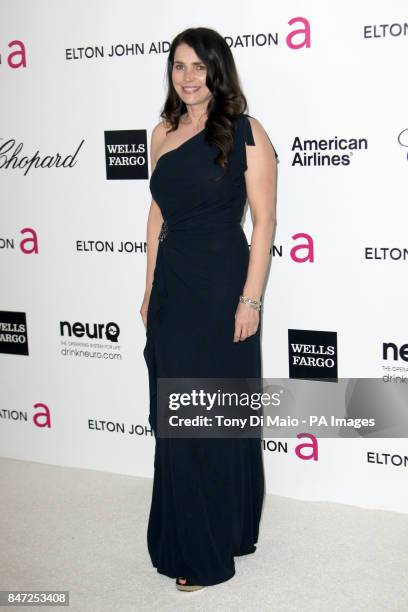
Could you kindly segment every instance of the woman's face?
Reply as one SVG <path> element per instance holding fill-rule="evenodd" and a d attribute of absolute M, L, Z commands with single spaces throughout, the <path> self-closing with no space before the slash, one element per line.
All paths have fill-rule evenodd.
<path fill-rule="evenodd" d="M 205 65 L 196 54 L 193 48 L 182 42 L 175 50 L 172 73 L 172 79 L 173 85 L 178 95 L 186 105 L 200 105 L 205 103 L 205 107 L 212 95 L 206 84 L 206 78 L 207 70 Z"/>

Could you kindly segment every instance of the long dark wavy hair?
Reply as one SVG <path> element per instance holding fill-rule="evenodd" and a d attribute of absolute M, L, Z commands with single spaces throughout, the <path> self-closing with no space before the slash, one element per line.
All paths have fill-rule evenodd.
<path fill-rule="evenodd" d="M 223 37 L 215 30 L 202 27 L 185 29 L 173 39 L 170 48 L 167 65 L 167 79 L 168 89 L 166 98 L 160 117 L 172 126 L 167 132 L 175 131 L 179 124 L 179 118 L 188 110 L 185 104 L 179 97 L 172 83 L 172 74 L 175 51 L 179 44 L 184 43 L 193 48 L 197 55 L 206 67 L 206 86 L 213 95 L 207 105 L 207 121 L 205 127 L 205 138 L 208 143 L 216 145 L 219 151 L 214 161 L 224 169 L 223 177 L 228 169 L 228 157 L 233 147 L 234 137 L 234 123 L 239 114 L 247 111 L 247 101 L 242 91 L 234 59 L 230 49 Z"/>

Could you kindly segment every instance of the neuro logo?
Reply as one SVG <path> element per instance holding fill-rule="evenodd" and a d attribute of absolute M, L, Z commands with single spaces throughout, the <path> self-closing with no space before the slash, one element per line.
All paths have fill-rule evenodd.
<path fill-rule="evenodd" d="M 408 363 L 408 344 L 404 344 L 400 346 L 393 342 L 384 342 L 382 346 L 383 348 L 383 360 L 389 360 L 398 361 L 398 358 Z"/>
<path fill-rule="evenodd" d="M 79 322 L 71 323 L 67 321 L 60 321 L 60 332 L 62 337 L 88 338 L 94 340 L 103 340 L 105 338 L 112 342 L 117 342 L 120 333 L 120 329 L 118 324 L 114 322 L 102 323 L 83 323 Z"/>

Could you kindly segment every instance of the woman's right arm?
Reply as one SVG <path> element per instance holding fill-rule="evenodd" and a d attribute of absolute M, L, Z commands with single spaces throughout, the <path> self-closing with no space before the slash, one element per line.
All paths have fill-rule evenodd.
<path fill-rule="evenodd" d="M 148 215 L 146 236 L 147 250 L 146 283 L 144 297 L 140 311 L 145 327 L 147 326 L 147 313 L 151 292 L 159 242 L 158 239 L 163 221 L 161 211 L 157 203 L 152 199 Z M 163 123 L 159 123 L 152 131 L 150 151 L 151 173 L 153 172 L 157 158 L 157 153 L 161 145 L 163 137 L 165 133 Z"/>

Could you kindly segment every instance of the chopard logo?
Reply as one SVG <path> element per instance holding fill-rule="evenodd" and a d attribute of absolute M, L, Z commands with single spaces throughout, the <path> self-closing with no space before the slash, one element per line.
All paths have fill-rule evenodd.
<path fill-rule="evenodd" d="M 32 168 L 44 170 L 53 167 L 72 168 L 77 162 L 76 157 L 85 140 L 81 141 L 73 155 L 67 155 L 64 157 L 58 153 L 41 155 L 38 149 L 34 154 L 25 155 L 22 151 L 24 145 L 21 142 L 17 144 L 15 139 L 10 139 L 0 143 L 0 169 L 7 170 L 24 170 L 23 174 L 26 175 Z M 0 141 L 5 140 L 0 137 Z"/>

